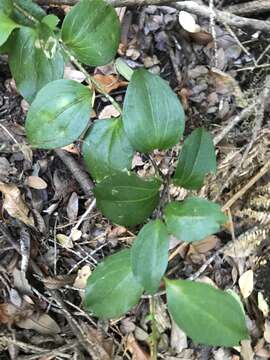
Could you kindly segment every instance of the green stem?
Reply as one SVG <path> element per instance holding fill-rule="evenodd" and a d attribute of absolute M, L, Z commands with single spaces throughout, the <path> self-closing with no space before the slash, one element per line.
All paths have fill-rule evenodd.
<path fill-rule="evenodd" d="M 157 360 L 157 347 L 158 333 L 156 321 L 155 317 L 156 309 L 156 301 L 154 296 L 150 296 L 149 301 L 150 311 L 152 331 L 150 344 L 150 348 L 151 360 Z"/>
<path fill-rule="evenodd" d="M 88 83 L 91 89 L 93 88 L 93 84 L 94 84 L 97 90 L 106 97 L 107 100 L 118 110 L 120 114 L 122 113 L 122 109 L 120 105 L 113 99 L 99 82 L 95 80 L 95 78 L 88 74 L 86 70 L 82 65 L 70 52 L 65 46 L 61 40 L 59 40 L 62 49 L 66 54 L 69 58 L 72 63 L 85 75 L 87 83 Z"/>
<path fill-rule="evenodd" d="M 39 24 L 39 20 L 38 20 L 34 17 L 29 12 L 24 9 L 19 5 L 17 3 L 13 2 L 13 5 L 16 10 L 17 10 L 24 16 L 29 20 L 33 22 L 35 25 Z"/>

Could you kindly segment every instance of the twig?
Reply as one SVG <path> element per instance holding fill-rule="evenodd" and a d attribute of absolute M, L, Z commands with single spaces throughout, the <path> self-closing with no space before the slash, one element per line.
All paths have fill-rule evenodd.
<path fill-rule="evenodd" d="M 244 15 L 263 13 L 270 10 L 270 1 L 268 0 L 254 0 L 252 1 L 251 1 L 225 7 L 225 10 L 231 12 L 235 14 Z"/>
<path fill-rule="evenodd" d="M 134 6 L 159 5 L 167 5 L 175 8 L 179 10 L 183 10 L 206 18 L 210 17 L 209 7 L 204 5 L 199 4 L 194 1 L 186 1 L 172 2 L 168 0 L 107 0 L 108 3 L 115 7 Z M 270 22 L 268 21 L 260 20 L 238 16 L 226 11 L 216 10 L 215 13 L 217 21 L 226 22 L 228 25 L 237 27 L 238 28 L 250 28 L 256 31 L 262 31 L 268 33 L 270 32 Z M 50 4 L 63 5 L 75 5 L 79 0 L 36 0 L 39 4 L 46 5 Z"/>
<path fill-rule="evenodd" d="M 87 217 L 94 208 L 95 208 L 96 204 L 96 199 L 94 199 L 89 205 L 88 207 L 74 227 L 72 228 L 71 233 L 69 237 L 70 239 L 72 236 L 72 231 L 79 229 L 79 228 L 82 223 Z"/>
<path fill-rule="evenodd" d="M 210 21 L 210 26 L 211 34 L 213 38 L 214 48 L 214 65 L 217 69 L 218 67 L 218 60 L 217 51 L 218 51 L 216 34 L 215 25 L 215 17 L 216 17 L 214 8 L 214 4 L 213 0 L 209 0 Z"/>
<path fill-rule="evenodd" d="M 55 149 L 54 151 L 59 158 L 60 158 L 70 171 L 73 175 L 74 177 L 80 185 L 82 189 L 86 196 L 89 196 L 94 186 L 88 174 L 83 170 L 72 156 L 67 152 L 61 149 Z"/>

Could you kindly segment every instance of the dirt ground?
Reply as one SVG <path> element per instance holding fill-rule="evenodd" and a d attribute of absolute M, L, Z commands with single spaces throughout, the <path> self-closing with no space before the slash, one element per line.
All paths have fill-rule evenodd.
<path fill-rule="evenodd" d="M 217 148 L 218 169 L 216 174 L 208 177 L 204 187 L 198 192 L 191 192 L 174 186 L 170 188 L 170 199 L 182 199 L 191 193 L 206 196 L 222 205 L 230 220 L 220 233 L 194 244 L 179 243 L 172 239 L 168 273 L 170 277 L 197 278 L 223 289 L 232 289 L 240 295 L 245 308 L 251 340 L 234 349 L 202 346 L 192 342 L 171 320 L 166 309 L 166 298 L 162 295 L 158 298 L 157 319 L 160 336 L 158 347 L 159 359 L 176 360 L 211 359 L 215 360 L 270 359 L 270 250 L 269 246 L 270 218 L 270 185 L 269 181 L 270 155 L 270 70 L 269 59 L 270 49 L 269 34 L 249 28 L 230 27 L 220 22 L 209 24 L 209 20 L 197 15 L 196 22 L 202 28 L 196 33 L 187 32 L 179 23 L 179 12 L 170 6 L 152 6 L 124 8 L 118 11 L 122 24 L 121 44 L 118 54 L 133 68 L 145 66 L 149 71 L 159 74 L 168 81 L 181 100 L 186 112 L 186 135 L 201 125 L 212 133 Z M 147 299 L 142 299 L 139 305 L 124 317 L 111 321 L 100 321 L 84 311 L 83 304 L 85 281 L 99 262 L 108 255 L 130 246 L 139 229 L 127 229 L 111 224 L 93 206 L 92 181 L 84 171 L 80 141 L 63 150 L 52 151 L 32 150 L 25 139 L 24 122 L 28 105 L 17 92 L 8 67 L 7 57 L 0 55 L 0 341 L 0 359 L 92 359 L 87 349 L 94 346 L 102 347 L 112 359 L 149 360 L 149 341 L 150 329 Z M 168 152 L 155 151 L 153 157 L 164 173 L 176 165 L 181 143 Z M 155 171 L 147 158 L 137 153 L 133 160 L 133 169 L 139 174 L 150 174 Z M 99 118 L 113 116 L 112 107 L 99 94 L 94 117 Z M 121 102 L 126 90 L 125 80 L 119 77 L 111 95 Z M 108 78 L 117 75 L 113 64 L 95 69 L 95 73 Z M 82 81 L 81 74 L 68 63 L 65 76 Z M 47 7 L 47 12 L 63 16 L 66 6 Z M 221 10 L 227 6 L 245 1 L 215 1 L 216 7 Z M 249 14 L 254 19 L 265 20 L 270 17 L 270 12 Z"/>

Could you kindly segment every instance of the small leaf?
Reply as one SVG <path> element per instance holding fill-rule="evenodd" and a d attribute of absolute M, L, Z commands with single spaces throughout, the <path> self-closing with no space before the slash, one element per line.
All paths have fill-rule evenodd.
<path fill-rule="evenodd" d="M 116 318 L 124 314 L 132 308 L 138 301 L 143 292 L 143 289 L 134 276 L 131 269 L 130 260 L 130 250 L 123 250 L 109 257 L 103 262 L 99 264 L 93 273 L 88 279 L 87 283 L 85 301 L 85 306 L 89 312 L 93 312 L 96 316 L 107 319 L 110 318 Z"/>
<path fill-rule="evenodd" d="M 13 35 L 12 40 L 12 45 L 9 52 L 9 63 L 12 75 L 15 79 L 17 88 L 23 96 L 28 102 L 32 102 L 38 91 L 49 82 L 62 78 L 64 73 L 64 59 L 58 47 L 58 43 L 51 30 L 45 24 L 41 24 L 39 30 L 27 27 L 23 27 Z"/>
<path fill-rule="evenodd" d="M 177 239 L 189 242 L 201 240 L 207 236 L 215 233 L 219 231 L 221 225 L 226 222 L 226 217 L 222 212 L 220 206 L 217 204 L 201 198 L 192 197 L 180 202 L 172 202 L 167 205 L 164 210 L 165 218 L 169 233 L 173 234 Z"/>
<path fill-rule="evenodd" d="M 94 179 L 101 180 L 108 175 L 110 175 L 117 170 L 130 170 L 131 168 L 133 153 L 134 152 L 126 135 L 124 132 L 121 118 L 117 119 L 108 119 L 95 121 L 92 127 L 88 132 L 84 140 L 83 147 L 83 154 L 86 166 L 87 169 Z"/>
<path fill-rule="evenodd" d="M 159 190 L 161 183 L 157 178 L 144 180 L 134 174 L 125 172 L 121 172 L 106 178 L 95 186 L 94 192 L 97 199 L 97 206 L 105 216 L 115 223 L 126 226 L 132 226 L 142 223 L 153 211 L 157 205 L 159 200 Z"/>
<path fill-rule="evenodd" d="M 57 16 L 53 14 L 48 14 L 50 15 L 46 15 L 42 20 L 42 23 L 46 24 L 50 29 L 54 30 L 57 26 L 57 24 L 58 24 L 60 20 Z"/>
<path fill-rule="evenodd" d="M 15 22 L 11 19 L 1 10 L 0 11 L 0 46 L 4 44 L 13 30 L 16 28 L 20 27 L 20 25 Z"/>
<path fill-rule="evenodd" d="M 94 66 L 98 66 L 108 64 L 115 56 L 120 40 L 120 25 L 119 20 L 114 8 L 102 0 L 82 0 L 76 5 L 75 5 L 65 18 L 62 28 L 62 39 L 69 50 L 73 52 L 75 57 L 83 63 Z"/>
<path fill-rule="evenodd" d="M 140 231 L 131 248 L 131 263 L 133 272 L 136 278 L 142 285 L 149 294 L 153 294 L 158 290 L 162 276 L 164 275 L 168 262 L 169 238 L 165 225 L 159 220 L 155 220 L 145 225 Z"/>
<path fill-rule="evenodd" d="M 13 10 L 13 5 L 12 0 L 0 0 L 0 12 L 2 12 L 7 15 L 11 15 Z"/>
<path fill-rule="evenodd" d="M 243 297 L 245 299 L 249 297 L 253 291 L 254 287 L 254 277 L 253 270 L 249 269 L 251 270 L 248 270 L 241 275 L 238 282 L 239 284 L 240 290 Z"/>
<path fill-rule="evenodd" d="M 133 146 L 136 150 L 144 153 L 148 153 L 155 149 L 167 149 L 175 145 L 179 140 L 183 133 L 184 127 L 184 113 L 180 101 L 165 81 L 157 75 L 154 75 L 144 69 L 135 70 L 128 87 L 124 103 L 123 118 L 124 128 Z"/>
<path fill-rule="evenodd" d="M 130 67 L 128 65 L 122 58 L 118 57 L 115 61 L 115 65 L 117 72 L 121 75 L 126 79 L 129 81 L 130 81 L 132 76 L 134 72 L 134 70 Z"/>
<path fill-rule="evenodd" d="M 239 341 L 248 338 L 248 333 L 246 328 L 244 312 L 240 302 L 232 295 L 215 288 L 210 285 L 201 283 L 184 280 L 166 280 L 166 285 L 168 308 L 174 320 L 177 324 L 193 341 L 208 345 L 219 346 L 234 346 L 239 345 Z"/>
<path fill-rule="evenodd" d="M 47 149 L 58 147 L 62 147 L 71 143 L 77 139 L 82 133 L 86 129 L 90 115 L 91 109 L 91 103 L 92 93 L 88 88 L 72 80 L 57 80 L 48 84 L 40 90 L 30 108 L 26 120 L 26 131 L 28 139 L 32 146 Z"/>
<path fill-rule="evenodd" d="M 180 157 L 173 180 L 174 184 L 178 186 L 181 186 L 187 189 L 198 189 L 202 187 L 205 175 L 210 172 L 216 172 L 216 160 L 214 144 L 211 135 L 207 131 L 202 128 L 197 128 L 199 129 L 194 130 L 191 135 L 186 138 Z"/>

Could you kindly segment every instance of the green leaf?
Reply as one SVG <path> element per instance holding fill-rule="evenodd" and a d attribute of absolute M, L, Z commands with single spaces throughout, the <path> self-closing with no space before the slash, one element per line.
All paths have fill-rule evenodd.
<path fill-rule="evenodd" d="M 57 27 L 57 23 L 58 24 L 60 20 L 57 16 L 53 14 L 48 14 L 50 15 L 47 15 L 42 19 L 42 23 L 46 24 L 51 30 L 53 30 Z"/>
<path fill-rule="evenodd" d="M 86 288 L 85 305 L 86 309 L 90 312 L 93 312 L 96 316 L 107 319 L 112 318 L 117 318 L 129 311 L 139 300 L 143 292 L 143 288 L 136 280 L 132 272 L 130 262 L 130 250 L 123 250 L 113 255 L 108 257 L 103 263 L 99 264 L 93 273 L 88 279 Z"/>
<path fill-rule="evenodd" d="M 132 162 L 132 158 L 134 152 L 126 135 L 123 129 L 122 118 L 116 119 L 107 119 L 95 121 L 92 127 L 88 132 L 84 140 L 83 147 L 83 154 L 86 166 L 87 169 L 94 179 L 99 181 L 108 175 L 112 175 L 117 170 L 130 170 Z"/>
<path fill-rule="evenodd" d="M 72 80 L 57 80 L 48 84 L 40 90 L 30 108 L 26 120 L 26 131 L 28 139 L 32 146 L 47 149 L 66 146 L 76 140 L 86 128 L 90 117 L 92 93 L 88 88 L 77 82 Z"/>
<path fill-rule="evenodd" d="M 165 80 L 157 75 L 154 75 L 144 69 L 135 70 L 128 87 L 124 103 L 123 116 L 124 128 L 134 148 L 143 153 L 148 153 L 155 149 L 167 149 L 175 145 L 179 140 L 183 133 L 184 127 L 184 113 L 180 101 Z"/>
<path fill-rule="evenodd" d="M 14 77 L 18 89 L 23 96 L 28 102 L 32 102 L 38 91 L 49 82 L 62 78 L 64 71 L 64 59 L 59 49 L 57 40 L 50 29 L 43 23 L 39 29 L 34 29 L 27 27 L 22 27 L 14 35 L 13 42 L 13 46 L 11 46 L 9 54 L 9 63 L 12 75 Z"/>
<path fill-rule="evenodd" d="M 161 220 L 155 220 L 145 225 L 140 231 L 131 248 L 131 263 L 133 272 L 135 276 L 149 294 L 154 294 L 159 288 L 161 278 L 164 274 L 168 264 L 169 238 L 166 227 Z"/>
<path fill-rule="evenodd" d="M 105 216 L 115 223 L 126 226 L 133 226 L 141 223 L 148 217 L 149 217 L 159 202 L 159 189 L 161 184 L 160 180 L 155 178 L 153 179 L 144 180 L 134 174 L 125 172 L 121 172 L 106 178 L 95 186 L 94 192 L 97 199 L 97 206 Z"/>
<path fill-rule="evenodd" d="M 13 30 L 16 28 L 20 27 L 20 25 L 16 23 L 11 19 L 2 11 L 0 9 L 0 46 L 4 44 Z"/>
<path fill-rule="evenodd" d="M 12 14 L 13 19 L 18 23 L 25 26 L 30 26 L 35 27 L 39 21 L 41 21 L 46 14 L 45 11 L 31 0 L 12 0 L 14 5 L 14 8 Z M 27 13 L 31 15 L 27 17 L 23 13 Z"/>
<path fill-rule="evenodd" d="M 183 280 L 166 280 L 166 285 L 168 308 L 173 318 L 179 327 L 194 341 L 203 344 L 215 346 L 235 346 L 239 345 L 240 340 L 249 338 L 245 322 L 245 316 L 242 308 L 238 301 L 230 294 L 215 288 L 207 284 Z"/>
<path fill-rule="evenodd" d="M 134 70 L 128 66 L 128 65 L 122 58 L 118 57 L 115 61 L 115 66 L 118 73 L 123 76 L 126 80 L 130 81 L 132 76 L 134 72 Z"/>
<path fill-rule="evenodd" d="M 13 10 L 13 4 L 11 0 L 0 0 L 0 12 L 3 12 L 7 15 L 11 15 L 11 14 Z"/>
<path fill-rule="evenodd" d="M 119 20 L 114 8 L 102 0 L 82 0 L 77 4 L 75 5 L 65 18 L 62 28 L 62 39 L 67 47 L 74 55 L 77 59 L 86 64 L 94 66 L 104 65 L 110 62 L 114 57 L 117 51 L 120 39 L 120 25 Z"/>
<path fill-rule="evenodd" d="M 180 202 L 171 202 L 164 208 L 165 219 L 169 233 L 173 234 L 177 239 L 189 242 L 201 240 L 207 236 L 217 232 L 220 230 L 220 226 L 226 222 L 227 218 L 222 212 L 220 206 L 217 204 L 201 198 L 192 197 Z"/>
<path fill-rule="evenodd" d="M 191 135 L 187 137 L 184 143 L 183 147 L 173 180 L 174 184 L 178 186 L 181 186 L 187 189 L 198 189 L 203 186 L 204 178 L 207 173 L 216 171 L 216 160 L 214 144 L 211 135 L 207 131 L 202 128 L 197 128 L 199 129 L 194 130 Z"/>

